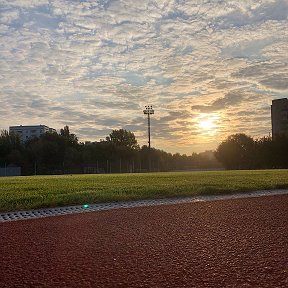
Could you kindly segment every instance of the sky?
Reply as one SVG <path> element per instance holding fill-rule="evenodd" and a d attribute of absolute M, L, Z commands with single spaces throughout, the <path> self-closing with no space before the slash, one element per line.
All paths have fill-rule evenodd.
<path fill-rule="evenodd" d="M 271 131 L 270 105 L 273 99 L 288 97 L 288 0 L 156 0 L 86 0 L 0 0 L 0 129 L 7 129 L 14 125 L 45 125 L 58 129 L 68 125 L 71 132 L 76 134 L 80 141 L 99 141 L 109 135 L 113 129 L 127 129 L 134 133 L 140 145 L 148 145 L 147 118 L 143 113 L 145 105 L 152 105 L 155 112 L 151 117 L 151 146 L 168 152 L 186 154 L 214 149 L 230 134 L 244 133 L 253 137 L 268 136 Z"/>

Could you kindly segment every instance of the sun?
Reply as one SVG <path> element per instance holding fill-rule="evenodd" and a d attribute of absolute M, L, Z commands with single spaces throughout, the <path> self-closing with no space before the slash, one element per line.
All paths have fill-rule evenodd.
<path fill-rule="evenodd" d="M 212 129 L 216 128 L 216 126 L 215 119 L 209 118 L 208 119 L 204 119 L 199 121 L 199 127 L 204 130 L 214 130 Z"/>
<path fill-rule="evenodd" d="M 215 136 L 218 132 L 219 128 L 219 124 L 221 116 L 217 113 L 202 113 L 204 114 L 200 114 L 196 119 L 197 127 L 196 129 L 198 130 L 199 137 L 205 137 L 203 138 Z"/>

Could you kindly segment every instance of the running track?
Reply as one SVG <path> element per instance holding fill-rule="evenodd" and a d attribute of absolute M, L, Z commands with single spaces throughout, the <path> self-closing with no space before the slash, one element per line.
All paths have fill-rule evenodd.
<path fill-rule="evenodd" d="M 281 195 L 254 198 L 192 203 L 162 206 L 130 208 L 27 220 L 0 223 L 0 287 L 4 288 L 47 287 L 156 287 L 288 287 L 288 195 Z"/>

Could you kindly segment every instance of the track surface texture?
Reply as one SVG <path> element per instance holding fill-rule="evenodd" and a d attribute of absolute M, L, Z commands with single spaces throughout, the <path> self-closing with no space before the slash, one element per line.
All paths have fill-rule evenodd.
<path fill-rule="evenodd" d="M 288 195 L 204 202 L 113 210 L 1 223 L 0 228 L 0 287 L 115 287 L 269 287 L 288 287 Z"/>

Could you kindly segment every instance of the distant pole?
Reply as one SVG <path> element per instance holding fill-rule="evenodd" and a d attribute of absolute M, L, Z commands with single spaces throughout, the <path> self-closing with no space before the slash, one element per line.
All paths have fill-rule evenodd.
<path fill-rule="evenodd" d="M 151 135 L 151 130 L 150 125 L 151 127 L 150 120 L 150 115 L 154 114 L 154 109 L 153 111 L 152 105 L 147 105 L 146 107 L 145 105 L 145 110 L 143 110 L 143 112 L 146 116 L 147 114 L 148 124 L 148 139 L 149 155 L 149 171 L 151 171 L 151 137 L 150 133 Z"/>
<path fill-rule="evenodd" d="M 149 150 L 151 147 L 151 128 L 150 119 L 150 115 L 154 114 L 154 109 L 153 111 L 152 105 L 147 105 L 146 107 L 145 105 L 145 110 L 143 110 L 143 112 L 146 116 L 147 114 L 148 122 L 148 140 Z"/>

